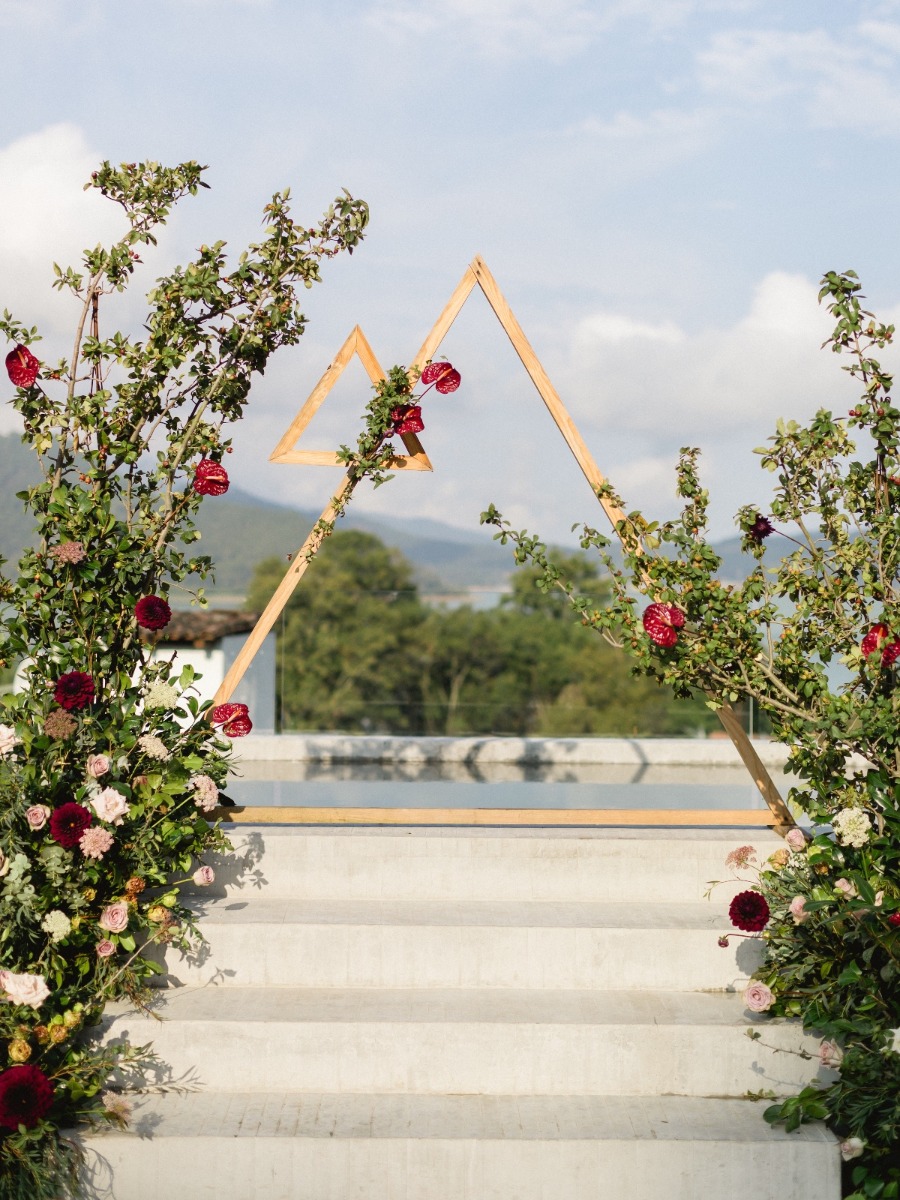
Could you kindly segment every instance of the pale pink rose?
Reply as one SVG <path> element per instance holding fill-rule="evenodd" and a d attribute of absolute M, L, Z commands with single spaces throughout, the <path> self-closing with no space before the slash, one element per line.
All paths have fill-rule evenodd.
<path fill-rule="evenodd" d="M 109 940 L 104 939 L 97 943 L 95 949 L 98 957 L 104 958 L 109 957 L 116 953 L 116 946 Z"/>
<path fill-rule="evenodd" d="M 97 779 L 101 777 L 109 771 L 111 765 L 110 760 L 105 754 L 95 754 L 88 757 L 86 766 L 87 774 L 91 777 Z"/>
<path fill-rule="evenodd" d="M 805 912 L 806 897 L 799 895 L 793 898 L 790 904 L 789 908 L 795 924 L 800 924 L 809 919 L 811 914 Z"/>
<path fill-rule="evenodd" d="M 215 878 L 215 873 L 213 868 L 207 865 L 203 865 L 198 868 L 192 876 L 193 882 L 199 886 L 207 886 L 213 883 Z"/>
<path fill-rule="evenodd" d="M 117 790 L 108 787 L 100 791 L 97 796 L 90 800 L 89 804 L 100 819 L 118 825 L 122 825 L 124 816 L 129 812 L 129 807 L 124 797 Z"/>
<path fill-rule="evenodd" d="M 835 1042 L 828 1040 L 823 1040 L 820 1045 L 819 1050 L 819 1056 L 821 1064 L 826 1067 L 836 1068 L 840 1066 L 844 1055 L 842 1048 Z"/>
<path fill-rule="evenodd" d="M 28 974 L 15 974 L 7 970 L 0 970 L 0 987 L 6 994 L 6 999 L 15 1004 L 26 1005 L 36 1009 L 48 998 L 50 992 L 43 976 Z"/>
<path fill-rule="evenodd" d="M 874 903 L 875 907 L 881 907 L 883 902 L 884 894 L 883 890 L 879 890 L 875 895 L 874 899 Z"/>
<path fill-rule="evenodd" d="M 859 1137 L 852 1137 L 844 1140 L 840 1144 L 840 1151 L 843 1161 L 850 1161 L 862 1155 L 865 1149 L 865 1144 Z"/>
<path fill-rule="evenodd" d="M 786 835 L 785 840 L 790 849 L 796 852 L 800 852 L 806 849 L 807 845 L 807 839 L 801 829 L 794 827 Z"/>
<path fill-rule="evenodd" d="M 853 883 L 844 878 L 841 878 L 834 882 L 834 888 L 844 894 L 848 898 L 856 898 L 858 895 L 857 889 Z"/>
<path fill-rule="evenodd" d="M 128 905 L 123 902 L 116 902 L 104 908 L 99 919 L 98 923 L 101 928 L 113 933 L 120 933 L 126 929 L 128 922 Z"/>
<path fill-rule="evenodd" d="M 766 1012 L 774 1002 L 774 996 L 768 986 L 758 981 L 750 982 L 742 995 L 747 1008 L 754 1012 Z"/>
<path fill-rule="evenodd" d="M 0 758 L 7 758 L 12 752 L 15 746 L 20 740 L 16 735 L 14 728 L 0 723 Z"/>
<path fill-rule="evenodd" d="M 36 831 L 43 829 L 49 819 L 52 810 L 46 805 L 39 804 L 30 806 L 26 811 L 25 816 L 28 824 L 31 829 Z"/>

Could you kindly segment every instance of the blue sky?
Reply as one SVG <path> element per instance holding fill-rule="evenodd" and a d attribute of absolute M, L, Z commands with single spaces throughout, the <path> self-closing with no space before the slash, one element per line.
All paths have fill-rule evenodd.
<path fill-rule="evenodd" d="M 658 517 L 672 511 L 672 467 L 680 445 L 701 445 L 717 535 L 729 534 L 738 504 L 765 501 L 768 482 L 752 454 L 780 416 L 803 418 L 822 404 L 849 409 L 855 396 L 832 354 L 818 349 L 830 328 L 815 299 L 824 270 L 855 268 L 878 315 L 900 315 L 898 144 L 900 133 L 900 1 L 790 3 L 748 0 L 156 0 L 133 5 L 104 0 L 0 0 L 0 33 L 7 48 L 0 87 L 0 304 L 44 329 L 47 358 L 67 351 L 72 312 L 49 288 L 51 260 L 74 261 L 80 247 L 115 233 L 116 213 L 80 185 L 100 159 L 208 162 L 212 191 L 184 204 L 140 283 L 219 236 L 237 248 L 257 232 L 259 211 L 272 191 L 290 184 L 298 213 L 313 220 L 342 186 L 369 201 L 373 215 L 367 240 L 354 256 L 330 265 L 324 284 L 308 295 L 308 334 L 255 388 L 250 414 L 236 434 L 231 476 L 247 490 L 317 508 L 337 481 L 326 469 L 268 465 L 268 454 L 352 326 L 359 321 L 384 365 L 410 359 L 474 253 L 483 254 L 599 463 L 632 506 Z M 458 394 L 429 406 L 423 440 L 436 467 L 434 476 L 406 476 L 358 502 L 374 511 L 424 515 L 476 530 L 478 512 L 492 500 L 516 522 L 562 540 L 573 521 L 599 519 L 591 496 L 484 303 L 474 296 L 443 347 L 465 378 Z M 318 449 L 351 440 L 368 388 L 361 372 L 349 369 L 306 444 Z M 124 322 L 140 313 L 131 303 L 116 316 Z"/>

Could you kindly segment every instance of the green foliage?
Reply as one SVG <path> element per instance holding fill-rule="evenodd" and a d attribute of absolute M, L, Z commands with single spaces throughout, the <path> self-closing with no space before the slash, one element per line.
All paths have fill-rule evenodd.
<path fill-rule="evenodd" d="M 222 242 L 201 248 L 195 260 L 156 281 L 140 338 L 118 330 L 100 335 L 100 301 L 127 288 L 137 262 L 175 203 L 205 186 L 199 165 L 102 164 L 89 185 L 122 207 L 127 229 L 116 244 L 86 251 L 80 269 L 56 267 L 56 286 L 74 297 L 78 313 L 72 357 L 41 364 L 37 379 L 21 378 L 12 398 L 38 462 L 39 481 L 18 494 L 34 521 L 35 542 L 22 556 L 16 573 L 0 578 L 2 667 L 23 660 L 25 688 L 0 697 L 0 958 L 6 971 L 0 986 L 0 1190 L 5 1197 L 76 1195 L 77 1150 L 57 1133 L 80 1118 L 117 1120 L 115 1100 L 101 1091 L 114 1068 L 146 1066 L 146 1049 L 99 1048 L 81 1035 L 98 1023 L 106 999 L 125 995 L 140 1003 L 155 966 L 148 952 L 154 942 L 191 946 L 199 935 L 181 893 L 202 855 L 229 847 L 213 819 L 216 791 L 227 776 L 231 743 L 215 734 L 193 687 L 194 673 L 151 658 L 154 622 L 138 621 L 139 601 L 162 609 L 193 572 L 204 577 L 212 564 L 188 549 L 198 536 L 193 520 L 203 499 L 198 462 L 217 471 L 230 446 L 224 428 L 242 415 L 251 384 L 275 350 L 298 341 L 306 325 L 296 292 L 318 280 L 321 261 L 358 244 L 367 220 L 366 205 L 343 194 L 313 230 L 294 223 L 285 191 L 266 204 L 264 235 L 229 265 Z M 53 1089 L 49 1112 L 40 1105 L 18 1129 L 3 1121 L 5 1091 L 25 1063 Z M 5 311 L 0 325 L 20 363 L 39 335 Z"/>
<path fill-rule="evenodd" d="M 805 1027 L 835 1039 L 843 1058 L 839 1080 L 830 1086 L 812 1086 L 769 1110 L 767 1118 L 794 1128 L 804 1119 L 827 1118 L 843 1139 L 853 1197 L 897 1196 L 900 1185 L 900 1032 L 900 594 L 897 583 L 900 562 L 900 411 L 891 398 L 892 379 L 873 354 L 892 342 L 894 330 L 863 309 L 856 274 L 829 272 L 819 293 L 837 322 L 827 346 L 851 359 L 843 368 L 864 390 L 846 417 L 819 410 L 807 425 L 781 420 L 768 444 L 756 452 L 776 482 L 770 520 L 751 505 L 736 514 L 745 549 L 756 557 L 756 566 L 738 586 L 721 582 L 719 559 L 707 538 L 707 494 L 699 484 L 696 449 L 682 449 L 677 476 L 683 510 L 679 518 L 651 526 L 635 511 L 615 527 L 624 548 L 624 568 L 617 569 L 609 552 L 610 539 L 585 526 L 581 545 L 597 550 L 612 574 L 611 604 L 599 608 L 548 569 L 545 548 L 533 535 L 512 531 L 493 508 L 483 515 L 515 549 L 516 561 L 533 563 L 547 583 L 562 587 L 580 620 L 628 652 L 640 673 L 672 686 L 677 694 L 707 693 L 712 708 L 748 695 L 767 714 L 774 738 L 790 747 L 789 767 L 802 781 L 789 792 L 789 802 L 813 827 L 809 845 L 798 838 L 760 872 L 758 886 L 770 905 L 765 964 L 757 974 L 774 995 L 772 1012 L 801 1018 Z M 772 567 L 763 565 L 763 538 L 785 538 L 790 552 Z M 677 620 L 661 630 L 644 598 Z M 624 508 L 610 485 L 599 493 Z"/>
<path fill-rule="evenodd" d="M 651 680 L 630 675 L 627 660 L 584 629 L 562 620 L 558 594 L 539 590 L 537 573 L 522 572 L 502 606 L 489 610 L 428 608 L 419 598 L 409 563 L 369 534 L 339 531 L 324 545 L 315 564 L 311 587 L 296 590 L 278 627 L 280 684 L 285 727 L 450 735 L 509 733 L 521 735 L 692 733 L 714 720 L 701 703 L 675 704 L 670 693 Z M 282 578 L 284 564 L 274 559 L 259 565 L 248 598 L 249 607 L 262 609 Z M 580 571 L 585 592 L 602 604 L 610 592 L 593 563 L 578 555 L 559 555 L 558 565 Z"/>

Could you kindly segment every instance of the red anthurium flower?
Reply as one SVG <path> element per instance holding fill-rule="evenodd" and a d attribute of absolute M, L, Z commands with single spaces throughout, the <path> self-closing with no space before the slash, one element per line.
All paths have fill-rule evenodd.
<path fill-rule="evenodd" d="M 40 366 L 39 360 L 24 346 L 18 345 L 7 355 L 5 361 L 7 372 L 12 383 L 17 387 L 26 388 L 32 387 L 36 381 Z"/>
<path fill-rule="evenodd" d="M 253 727 L 249 715 L 245 712 L 234 717 L 223 725 L 222 730 L 225 735 L 231 738 L 235 738 L 245 736 L 251 732 Z"/>
<path fill-rule="evenodd" d="M 29 1063 L 12 1066 L 0 1074 L 0 1129 L 17 1130 L 20 1125 L 31 1129 L 46 1115 L 52 1106 L 54 1092 L 52 1083 L 41 1069 Z"/>
<path fill-rule="evenodd" d="M 454 392 L 460 386 L 461 378 L 460 372 L 454 369 L 446 373 L 436 382 L 435 386 L 437 391 L 442 394 L 448 394 Z"/>
<path fill-rule="evenodd" d="M 881 664 L 886 667 L 891 666 L 900 656 L 900 640 L 894 639 L 889 641 L 891 633 L 888 627 L 882 623 L 873 625 L 861 641 L 861 650 L 864 657 L 868 658 L 873 654 L 881 652 Z"/>
<path fill-rule="evenodd" d="M 442 361 L 429 363 L 422 372 L 421 377 L 421 382 L 427 385 L 431 385 L 453 370 L 452 365 L 448 362 Z"/>
<path fill-rule="evenodd" d="M 95 695 L 93 677 L 89 673 L 73 671 L 62 675 L 55 685 L 54 696 L 55 702 L 65 710 L 80 710 L 93 702 Z"/>
<path fill-rule="evenodd" d="M 418 434 L 424 430 L 424 424 L 421 414 L 421 407 L 417 405 L 403 405 L 391 410 L 391 418 L 394 423 L 393 432 L 399 434 Z"/>
<path fill-rule="evenodd" d="M 684 614 L 674 605 L 655 603 L 648 606 L 642 617 L 643 626 L 651 640 L 659 646 L 669 647 L 675 644 L 678 638 L 678 630 L 684 626 L 685 622 Z"/>
<path fill-rule="evenodd" d="M 729 908 L 729 916 L 731 921 L 736 927 L 748 932 L 758 932 L 764 928 L 769 918 L 770 912 L 768 904 L 764 896 L 759 892 L 747 890 L 734 897 Z"/>
<path fill-rule="evenodd" d="M 149 630 L 158 630 L 166 626 L 171 618 L 171 609 L 168 603 L 160 597 L 153 595 L 143 597 L 137 601 L 135 608 L 135 618 L 138 625 Z"/>
<path fill-rule="evenodd" d="M 194 490 L 202 495 L 219 496 L 227 492 L 230 485 L 228 474 L 222 465 L 207 459 L 203 459 L 196 465 L 193 486 Z"/>
<path fill-rule="evenodd" d="M 242 703 L 228 702 L 213 707 L 209 714 L 209 718 L 212 724 L 224 724 L 233 718 L 241 715 L 246 716 L 248 713 L 248 706 Z"/>

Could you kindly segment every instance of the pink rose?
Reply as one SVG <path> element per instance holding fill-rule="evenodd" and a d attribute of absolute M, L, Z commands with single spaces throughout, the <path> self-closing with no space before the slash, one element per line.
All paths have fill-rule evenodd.
<path fill-rule="evenodd" d="M 51 993 L 43 976 L 28 974 L 15 974 L 7 970 L 0 970 L 0 987 L 6 994 L 6 999 L 14 1004 L 25 1005 L 38 1009 Z"/>
<path fill-rule="evenodd" d="M 768 986 L 760 982 L 756 981 L 750 983 L 743 993 L 743 998 L 747 1008 L 754 1012 L 766 1012 L 774 1002 L 774 996 Z"/>
<path fill-rule="evenodd" d="M 796 852 L 800 852 L 806 849 L 807 845 L 807 838 L 801 829 L 794 827 L 786 835 L 785 840 L 790 849 Z"/>
<path fill-rule="evenodd" d="M 101 913 L 98 923 L 101 928 L 113 933 L 120 933 L 126 929 L 128 922 L 128 907 L 126 903 L 120 901 L 107 906 Z"/>
<path fill-rule="evenodd" d="M 88 757 L 86 766 L 87 774 L 92 778 L 97 779 L 101 777 L 109 771 L 111 765 L 110 760 L 105 754 L 95 754 Z"/>
<path fill-rule="evenodd" d="M 789 908 L 795 924 L 800 924 L 809 919 L 810 914 L 805 912 L 806 897 L 799 895 L 793 898 L 790 904 Z"/>
<path fill-rule="evenodd" d="M 89 801 L 90 806 L 101 820 L 105 820 L 118 826 L 122 824 L 124 816 L 129 812 L 129 807 L 122 794 L 112 788 L 108 787 L 100 791 L 98 795 Z"/>
<path fill-rule="evenodd" d="M 28 824 L 31 829 L 36 831 L 44 828 L 51 814 L 51 810 L 49 806 L 40 804 L 30 806 L 26 811 L 25 816 Z"/>
<path fill-rule="evenodd" d="M 213 883 L 215 878 L 215 873 L 212 867 L 205 865 L 198 868 L 192 876 L 193 882 L 199 886 L 207 886 Z"/>
<path fill-rule="evenodd" d="M 840 1144 L 840 1151 L 843 1161 L 850 1161 L 862 1155 L 865 1149 L 865 1144 L 859 1137 L 852 1137 L 844 1140 Z"/>
<path fill-rule="evenodd" d="M 834 888 L 844 894 L 848 899 L 857 897 L 858 893 L 854 884 L 843 877 L 834 882 Z"/>
<path fill-rule="evenodd" d="M 823 1066 L 828 1067 L 836 1068 L 840 1066 L 844 1055 L 842 1048 L 835 1042 L 828 1040 L 823 1040 L 820 1045 L 819 1050 L 820 1061 Z"/>
<path fill-rule="evenodd" d="M 104 939 L 97 943 L 95 950 L 98 957 L 103 958 L 109 957 L 116 953 L 116 946 L 109 940 Z"/>

